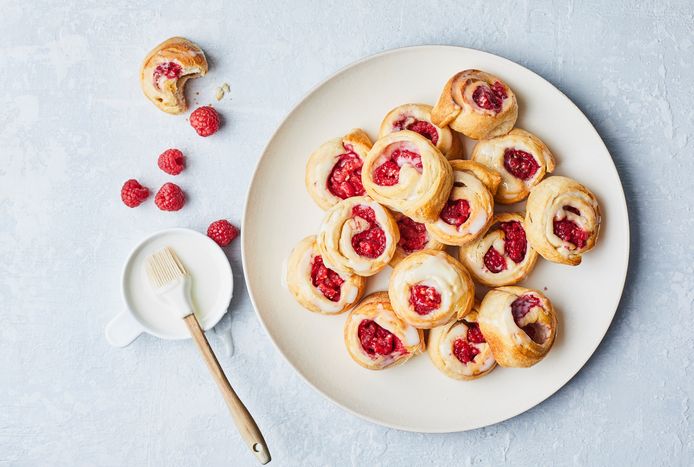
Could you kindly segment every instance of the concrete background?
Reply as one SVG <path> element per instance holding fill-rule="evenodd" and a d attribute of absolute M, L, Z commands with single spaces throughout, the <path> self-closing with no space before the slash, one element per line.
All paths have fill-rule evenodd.
<path fill-rule="evenodd" d="M 689 464 L 694 456 L 692 427 L 693 281 L 692 159 L 694 19 L 691 1 L 593 2 L 372 2 L 169 1 L 159 6 L 154 2 L 37 2 L 2 2 L 0 57 L 0 338 L 0 466 L 66 465 L 140 466 L 253 465 L 190 342 L 163 342 L 146 335 L 124 350 L 109 347 L 103 336 L 104 324 L 123 307 L 118 287 L 121 263 L 132 246 L 146 233 L 165 227 L 184 226 L 202 230 L 216 218 L 240 219 L 246 188 L 259 153 L 280 120 L 311 87 L 340 68 L 365 56 L 399 46 L 439 43 L 477 48 L 507 57 L 543 75 L 574 100 L 596 126 L 613 155 L 624 184 L 632 223 L 632 253 L 627 287 L 616 318 L 602 345 L 580 374 L 545 403 L 505 423 L 472 432 L 442 435 L 413 434 L 379 427 L 349 415 L 310 389 L 278 354 L 259 325 L 244 289 L 238 240 L 227 250 L 238 281 L 231 311 L 210 336 L 228 373 L 265 433 L 276 465 L 640 465 Z M 226 80 L 231 86 L 231 97 L 216 105 L 227 121 L 221 133 L 205 140 L 194 135 L 184 117 L 165 116 L 144 99 L 138 85 L 138 66 L 148 49 L 171 35 L 183 35 L 199 43 L 207 53 L 213 69 L 206 79 L 192 82 L 191 91 L 199 105 L 214 102 L 214 89 Z M 190 168 L 175 180 L 190 194 L 187 206 L 178 213 L 160 213 L 151 201 L 133 211 L 122 206 L 118 190 L 125 179 L 135 177 L 154 189 L 171 178 L 156 169 L 156 155 L 172 145 L 187 153 Z"/>

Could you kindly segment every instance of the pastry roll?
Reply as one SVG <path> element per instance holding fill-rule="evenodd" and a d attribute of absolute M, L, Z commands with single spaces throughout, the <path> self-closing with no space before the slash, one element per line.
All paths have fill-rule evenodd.
<path fill-rule="evenodd" d="M 405 323 L 395 315 L 386 292 L 377 292 L 368 296 L 355 308 L 348 315 L 344 328 L 344 340 L 349 354 L 356 363 L 370 370 L 380 370 L 402 364 L 414 356 L 424 351 L 425 347 L 423 332 Z"/>
<path fill-rule="evenodd" d="M 478 306 L 474 306 L 472 311 L 462 319 L 432 329 L 429 333 L 427 345 L 427 350 L 432 361 L 439 370 L 451 378 L 465 380 L 472 380 L 486 375 L 495 368 L 496 363 L 490 347 L 483 335 L 477 322 Z"/>
<path fill-rule="evenodd" d="M 456 159 L 463 156 L 463 146 L 458 135 L 447 126 L 441 127 L 434 125 L 431 121 L 431 114 L 432 106 L 424 104 L 405 104 L 395 108 L 388 113 L 383 120 L 380 127 L 378 138 L 381 138 L 391 133 L 404 130 L 409 130 L 418 133 L 426 138 L 434 144 L 447 159 Z"/>
<path fill-rule="evenodd" d="M 373 276 L 389 264 L 394 254 L 399 238 L 397 224 L 388 210 L 368 197 L 353 197 L 341 201 L 328 211 L 319 230 L 317 241 L 318 249 L 325 263 L 329 268 L 348 273 L 363 276 Z"/>
<path fill-rule="evenodd" d="M 425 250 L 408 255 L 394 269 L 390 279 L 388 293 L 394 310 L 401 319 L 417 328 L 428 329 L 445 324 L 456 318 L 461 319 L 471 310 L 474 300 L 474 285 L 468 271 L 455 259 L 443 251 Z"/>
<path fill-rule="evenodd" d="M 552 305 L 548 298 L 536 290 L 515 286 L 508 286 L 490 290 L 481 302 L 478 319 L 482 333 L 486 339 L 498 364 L 505 367 L 530 367 L 544 358 L 554 343 L 557 327 L 556 315 Z"/>
<path fill-rule="evenodd" d="M 355 129 L 346 135 L 330 140 L 321 145 L 309 158 L 306 166 L 305 185 L 313 200 L 323 209 L 329 209 L 341 200 L 355 196 L 363 196 L 365 192 L 362 182 L 361 173 L 364 160 L 372 144 L 367 134 L 362 129 Z"/>
<path fill-rule="evenodd" d="M 527 202 L 525 224 L 529 241 L 535 250 L 546 259 L 553 262 L 571 265 L 579 265 L 584 254 L 595 246 L 600 231 L 601 217 L 599 205 L 594 195 L 584 186 L 571 178 L 554 176 L 546 179 L 532 190 Z"/>
<path fill-rule="evenodd" d="M 448 245 L 463 245 L 471 242 L 484 233 L 492 221 L 494 205 L 493 194 L 496 190 L 500 181 L 500 175 L 481 164 L 467 160 L 455 160 L 450 162 L 453 169 L 454 184 L 449 196 L 436 221 L 426 225 L 427 229 L 436 240 Z"/>
<path fill-rule="evenodd" d="M 173 37 L 161 43 L 148 53 L 142 64 L 140 72 L 140 83 L 145 96 L 162 111 L 173 114 L 180 114 L 187 109 L 184 88 L 188 79 L 204 76 L 208 70 L 208 64 L 203 51 L 198 45 L 182 37 Z"/>
<path fill-rule="evenodd" d="M 396 250 L 390 264 L 393 268 L 403 259 L 407 256 L 415 252 L 427 249 L 436 250 L 442 250 L 446 246 L 434 239 L 432 235 L 427 230 L 425 224 L 419 223 L 400 213 L 392 212 L 396 221 L 400 235 L 400 239 L 397 245 Z"/>
<path fill-rule="evenodd" d="M 375 200 L 391 208 L 404 214 L 418 222 L 431 222 L 435 221 L 448 196 L 453 183 L 451 167 L 438 149 L 428 140 L 419 134 L 409 130 L 389 134 L 377 140 L 367 156 L 362 172 L 362 180 L 367 193 Z"/>
<path fill-rule="evenodd" d="M 519 213 L 503 213 L 495 216 L 493 224 L 485 234 L 474 242 L 461 248 L 459 253 L 461 261 L 466 267 L 477 282 L 490 287 L 496 287 L 518 283 L 526 277 L 534 268 L 537 258 L 537 252 L 528 244 L 523 215 Z"/>
<path fill-rule="evenodd" d="M 288 258 L 286 281 L 290 291 L 298 302 L 305 308 L 314 312 L 326 314 L 338 314 L 352 307 L 362 297 L 366 283 L 364 278 L 358 275 L 335 271 L 326 266 L 317 249 L 315 236 L 310 236 L 303 239 L 293 250 Z"/>
<path fill-rule="evenodd" d="M 505 204 L 511 204 L 525 199 L 533 186 L 537 185 L 547 173 L 551 173 L 554 169 L 555 165 L 554 157 L 546 145 L 534 135 L 524 130 L 516 128 L 506 135 L 478 142 L 474 148 L 471 159 L 485 165 L 501 174 L 502 180 L 495 198 L 498 203 Z"/>
<path fill-rule="evenodd" d="M 493 75 L 477 70 L 465 70 L 454 75 L 446 84 L 437 102 L 432 111 L 432 122 L 439 127 L 449 126 L 453 129 L 473 139 L 486 139 L 506 134 L 512 129 L 516 121 L 518 113 L 518 107 L 514 93 L 503 81 Z"/>

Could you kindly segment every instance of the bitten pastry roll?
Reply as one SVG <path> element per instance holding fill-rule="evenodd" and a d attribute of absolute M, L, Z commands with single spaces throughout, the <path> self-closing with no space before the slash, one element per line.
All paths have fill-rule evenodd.
<path fill-rule="evenodd" d="M 298 302 L 305 308 L 314 312 L 326 314 L 338 314 L 344 312 L 358 302 L 363 295 L 366 283 L 365 279 L 358 275 L 335 271 L 326 265 L 316 246 L 315 236 L 310 236 L 303 239 L 292 251 L 288 259 L 286 280 L 289 290 Z"/>
<path fill-rule="evenodd" d="M 310 195 L 319 207 L 323 209 L 329 209 L 341 200 L 356 196 L 363 196 L 365 192 L 362 182 L 361 172 L 364 160 L 372 144 L 367 134 L 362 129 L 355 129 L 346 135 L 326 142 L 309 156 L 306 167 L 305 184 Z"/>
<path fill-rule="evenodd" d="M 422 329 L 430 329 L 464 317 L 471 310 L 474 300 L 474 285 L 468 271 L 455 259 L 443 251 L 425 250 L 407 256 L 394 269 L 390 279 L 388 292 L 394 312 L 403 320 L 414 327 Z"/>
<path fill-rule="evenodd" d="M 425 343 L 422 331 L 407 324 L 395 315 L 386 292 L 376 292 L 364 298 L 362 302 L 349 313 L 344 328 L 344 340 L 349 354 L 356 363 L 370 370 L 381 370 L 399 365 L 425 350 Z"/>
<path fill-rule="evenodd" d="M 390 265 L 394 267 L 407 256 L 415 252 L 423 250 L 442 250 L 446 247 L 434 238 L 427 230 L 425 224 L 417 222 L 406 216 L 397 212 L 392 212 L 396 221 L 400 235 L 400 239 L 397 245 L 396 250 Z"/>
<path fill-rule="evenodd" d="M 493 218 L 494 202 L 493 195 L 497 188 L 500 181 L 499 174 L 476 162 L 467 160 L 453 160 L 451 164 L 453 171 L 454 183 L 448 199 L 439 214 L 438 219 L 434 222 L 427 224 L 427 229 L 436 240 L 448 245 L 464 245 L 473 241 L 485 232 Z"/>
<path fill-rule="evenodd" d="M 542 180 L 546 173 L 551 173 L 555 167 L 554 157 L 546 145 L 534 135 L 524 130 L 516 128 L 506 135 L 478 142 L 472 152 L 471 159 L 483 164 L 501 174 L 502 180 L 495 197 L 497 202 L 503 204 L 511 204 L 525 199 L 532 188 Z"/>
<path fill-rule="evenodd" d="M 490 74 L 477 70 L 465 70 L 454 75 L 446 84 L 437 102 L 432 111 L 432 122 L 436 125 L 442 127 L 448 125 L 453 129 L 473 139 L 481 139 L 490 138 L 506 134 L 512 129 L 516 121 L 518 113 L 518 107 L 514 93 L 502 80 Z"/>
<path fill-rule="evenodd" d="M 405 130 L 390 134 L 378 139 L 368 154 L 362 170 L 362 180 L 367 194 L 377 201 L 408 216 L 418 222 L 431 222 L 435 221 L 447 198 L 453 184 L 452 171 L 449 163 L 441 153 L 428 139 L 413 131 Z"/>
<path fill-rule="evenodd" d="M 380 127 L 378 138 L 381 138 L 391 133 L 404 130 L 409 130 L 420 134 L 433 143 L 447 159 L 456 159 L 463 156 L 463 146 L 458 135 L 447 126 L 439 127 L 433 124 L 431 120 L 431 114 L 432 106 L 424 104 L 405 104 L 395 108 L 388 113 L 383 120 Z"/>
<path fill-rule="evenodd" d="M 140 83 L 145 96 L 162 111 L 173 114 L 179 114 L 188 109 L 184 93 L 185 84 L 189 79 L 204 76 L 208 70 L 208 64 L 203 51 L 198 45 L 182 37 L 173 37 L 156 46 L 145 58 L 140 69 Z"/>
<path fill-rule="evenodd" d="M 432 329 L 429 333 L 427 345 L 427 350 L 432 361 L 439 370 L 448 376 L 455 379 L 468 380 L 476 379 L 489 373 L 495 368 L 496 363 L 490 347 L 483 335 L 477 322 L 478 306 L 474 306 L 472 311 L 463 318 Z"/>
<path fill-rule="evenodd" d="M 481 302 L 478 318 L 481 331 L 487 341 L 498 364 L 505 367 L 530 367 L 544 358 L 554 343 L 557 327 L 556 315 L 552 305 L 548 298 L 536 290 L 515 286 L 508 286 L 490 290 Z"/>
<path fill-rule="evenodd" d="M 461 248 L 459 253 L 461 261 L 466 267 L 477 282 L 490 287 L 496 287 L 518 283 L 526 277 L 533 269 L 537 260 L 537 252 L 528 244 L 523 215 L 519 213 L 503 213 L 495 216 L 492 225 L 483 236 L 472 243 Z"/>
<path fill-rule="evenodd" d="M 328 211 L 319 230 L 317 241 L 318 249 L 325 263 L 332 269 L 362 276 L 372 276 L 384 268 L 392 259 L 399 240 L 399 233 L 397 224 L 388 210 L 368 197 L 353 197 L 341 201 Z"/>
<path fill-rule="evenodd" d="M 591 191 L 576 181 L 566 177 L 554 176 L 546 179 L 532 190 L 527 202 L 525 223 L 529 242 L 537 252 L 549 261 L 576 266 L 581 263 L 582 255 L 592 249 L 595 245 L 600 232 L 601 214 L 597 200 Z"/>

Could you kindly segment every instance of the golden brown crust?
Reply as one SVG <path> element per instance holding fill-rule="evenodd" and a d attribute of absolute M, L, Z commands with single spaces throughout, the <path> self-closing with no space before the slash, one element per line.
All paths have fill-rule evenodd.
<path fill-rule="evenodd" d="M 554 156 L 544 142 L 529 132 L 515 127 L 508 134 L 498 137 L 480 141 L 476 144 L 471 155 L 471 159 L 480 163 L 499 173 L 502 181 L 495 195 L 496 202 L 502 204 L 511 204 L 521 201 L 527 197 L 531 189 L 539 183 L 547 173 L 553 172 L 555 165 Z M 539 167 L 534 175 L 526 180 L 519 179 L 507 170 L 504 163 L 505 149 L 514 149 L 521 150 L 531 155 Z"/>
<path fill-rule="evenodd" d="M 528 241 L 526 248 L 526 253 L 520 264 L 513 261 L 505 250 L 505 234 L 499 227 L 499 223 L 516 221 L 524 226 L 525 221 L 522 213 L 502 213 L 495 215 L 491 226 L 484 235 L 468 245 L 460 248 L 459 258 L 476 281 L 488 287 L 496 287 L 515 284 L 523 280 L 533 270 L 537 260 L 537 254 Z M 492 246 L 504 259 L 507 268 L 496 273 L 489 270 L 484 263 L 484 256 Z"/>
<path fill-rule="evenodd" d="M 443 251 L 429 250 L 423 250 L 409 255 L 396 266 L 390 278 L 388 291 L 392 306 L 398 316 L 406 322 L 417 328 L 428 329 L 445 324 L 455 319 L 464 317 L 471 309 L 474 302 L 474 285 L 468 272 L 461 263 Z M 411 288 L 418 285 L 434 288 L 441 298 L 439 308 L 432 310 L 426 314 L 418 314 L 410 302 Z"/>
<path fill-rule="evenodd" d="M 387 292 L 377 292 L 367 296 L 348 315 L 344 327 L 344 341 L 350 357 L 357 363 L 365 368 L 372 370 L 380 370 L 400 365 L 404 363 L 414 356 L 422 353 L 425 349 L 425 344 L 423 332 L 410 326 L 398 318 L 391 306 Z M 365 320 L 371 320 L 397 337 L 401 342 L 406 353 L 393 355 L 368 354 L 364 349 L 358 335 L 360 323 Z"/>
<path fill-rule="evenodd" d="M 507 286 L 490 290 L 481 302 L 478 318 L 480 328 L 498 364 L 505 367 L 529 367 L 534 365 L 545 357 L 553 345 L 557 329 L 557 320 L 555 311 L 549 299 L 539 291 L 516 286 Z M 532 296 L 538 301 L 539 305 L 533 305 L 519 320 L 517 325 L 512 312 L 512 303 L 517 299 L 525 296 Z M 535 340 L 528 335 L 531 330 Z"/>
<path fill-rule="evenodd" d="M 518 113 L 518 107 L 514 93 L 502 80 L 490 74 L 477 70 L 464 70 L 451 77 L 445 85 L 437 103 L 432 110 L 432 122 L 438 126 L 449 126 L 454 129 L 473 139 L 482 139 L 495 137 L 508 133 L 513 127 L 516 121 Z M 485 87 L 489 89 L 495 85 L 501 87 L 506 96 L 502 101 L 499 111 L 485 109 L 478 106 L 472 98 L 474 91 L 479 87 Z"/>
<path fill-rule="evenodd" d="M 460 158 L 464 156 L 464 148 L 458 134 L 451 130 L 448 126 L 438 127 L 431 120 L 431 116 L 432 106 L 425 104 L 405 104 L 392 109 L 384 118 L 380 126 L 378 138 L 381 138 L 391 133 L 402 130 L 418 121 L 424 121 L 434 126 L 438 134 L 437 141 L 435 145 L 446 158 L 450 160 Z"/>
<path fill-rule="evenodd" d="M 363 162 L 372 146 L 372 142 L 364 130 L 356 128 L 344 136 L 332 139 L 324 143 L 311 154 L 307 162 L 305 176 L 305 183 L 307 191 L 319 207 L 326 210 L 338 203 L 342 199 L 330 192 L 327 183 L 333 168 L 343 154 L 351 151 Z"/>
<path fill-rule="evenodd" d="M 388 265 L 394 254 L 399 238 L 399 231 L 397 225 L 390 212 L 385 208 L 368 197 L 352 197 L 341 201 L 327 211 L 317 236 L 317 245 L 326 265 L 332 269 L 366 277 L 375 275 Z M 366 206 L 374 210 L 376 223 L 384 231 L 386 244 L 383 252 L 377 258 L 369 258 L 359 255 L 354 249 L 351 242 L 353 236 L 368 229 L 368 222 L 361 218 L 353 215 L 353 208 L 359 205 Z"/>
<path fill-rule="evenodd" d="M 501 177 L 493 171 L 476 162 L 467 160 L 455 160 L 450 162 L 453 170 L 454 184 L 449 196 L 449 201 L 463 200 L 467 201 L 469 206 L 469 217 L 460 225 L 454 225 L 447 223 L 440 215 L 435 221 L 426 225 L 427 230 L 438 241 L 448 245 L 466 245 L 481 236 L 487 230 L 493 219 L 494 202 L 492 190 L 496 190 Z"/>
<path fill-rule="evenodd" d="M 535 250 L 546 259 L 553 262 L 570 265 L 577 265 L 581 263 L 582 255 L 594 248 L 599 236 L 601 221 L 601 211 L 595 195 L 583 185 L 576 181 L 567 177 L 553 176 L 548 178 L 532 189 L 526 207 L 526 214 L 525 223 L 528 240 Z M 579 227 L 588 234 L 585 244 L 581 249 L 571 243 L 563 240 L 556 235 L 554 229 L 554 219 L 560 220 L 565 219 L 572 221 Z M 566 210 L 567 206 L 576 210 L 579 214 Z"/>
<path fill-rule="evenodd" d="M 437 368 L 446 375 L 452 378 L 462 380 L 471 380 L 480 378 L 488 374 L 497 366 L 488 343 L 469 343 L 479 352 L 470 362 L 464 363 L 458 359 L 452 351 L 455 341 L 459 339 L 467 340 L 467 332 L 469 324 L 477 322 L 479 304 L 476 304 L 470 313 L 463 318 L 430 330 L 427 342 L 427 351 L 432 361 Z"/>
<path fill-rule="evenodd" d="M 140 83 L 145 96 L 161 110 L 168 113 L 177 114 L 184 112 L 187 108 L 184 92 L 184 88 L 188 79 L 204 76 L 208 70 L 208 64 L 203 51 L 198 45 L 182 37 L 172 37 L 158 45 L 147 54 L 141 66 L 140 75 Z M 157 66 L 171 62 L 182 68 L 177 77 L 155 79 L 155 72 Z"/>
<path fill-rule="evenodd" d="M 430 141 L 419 134 L 408 130 L 398 131 L 378 139 L 368 154 L 362 170 L 362 180 L 368 196 L 396 211 L 401 212 L 417 222 L 432 222 L 437 219 L 440 211 L 448 198 L 453 182 L 451 166 L 441 153 Z M 377 185 L 374 180 L 374 170 L 382 164 L 394 150 L 401 147 L 420 155 L 422 163 L 421 173 L 411 165 L 406 164 L 400 169 L 398 183 L 392 186 Z"/>
<path fill-rule="evenodd" d="M 314 260 L 319 254 L 316 243 L 316 237 L 312 235 L 305 238 L 292 250 L 287 263 L 287 272 L 286 277 L 288 288 L 296 300 L 307 310 L 323 314 L 339 314 L 349 309 L 360 300 L 365 290 L 366 280 L 358 275 L 335 271 L 344 281 L 341 286 L 339 300 L 333 301 L 327 298 L 312 282 L 311 272 Z"/>

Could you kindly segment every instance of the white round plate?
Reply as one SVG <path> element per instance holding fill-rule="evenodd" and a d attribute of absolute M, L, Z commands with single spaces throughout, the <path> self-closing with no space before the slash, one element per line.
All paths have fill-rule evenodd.
<path fill-rule="evenodd" d="M 622 293 L 628 265 L 629 227 L 624 193 L 612 159 L 598 134 L 580 110 L 548 81 L 517 64 L 494 55 L 470 49 L 445 46 L 424 46 L 394 50 L 364 59 L 340 71 L 310 92 L 289 114 L 272 137 L 258 163 L 247 197 L 243 233 L 243 261 L 249 293 L 260 319 L 277 348 L 307 382 L 332 401 L 355 414 L 379 424 L 405 430 L 423 432 L 455 432 L 486 426 L 520 414 L 552 395 L 577 373 L 599 345 L 613 318 Z M 435 103 L 446 80 L 458 71 L 470 68 L 485 70 L 504 79 L 517 95 L 520 110 L 517 126 L 538 134 L 551 148 L 559 162 L 555 174 L 570 176 L 587 185 L 601 202 L 604 223 L 598 245 L 577 268 L 541 261 L 523 285 L 545 291 L 558 309 L 560 329 L 553 349 L 543 361 L 529 369 L 496 368 L 489 376 L 465 383 L 446 377 L 436 369 L 424 353 L 404 365 L 383 371 L 368 371 L 350 360 L 342 339 L 345 315 L 325 316 L 303 310 L 281 284 L 282 264 L 298 240 L 317 231 L 323 213 L 313 202 L 303 185 L 306 157 L 323 142 L 359 126 L 375 138 L 381 120 L 389 110 L 403 103 Z M 369 290 L 385 290 L 390 267 L 369 281 Z M 465 141 L 469 153 L 473 141 Z"/>

